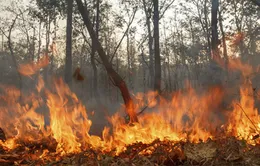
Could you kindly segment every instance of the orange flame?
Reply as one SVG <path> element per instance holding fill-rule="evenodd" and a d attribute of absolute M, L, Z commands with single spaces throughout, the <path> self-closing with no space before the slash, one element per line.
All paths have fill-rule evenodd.
<path fill-rule="evenodd" d="M 49 63 L 49 58 L 47 54 L 45 55 L 40 59 L 39 60 L 37 63 L 32 62 L 27 64 L 20 65 L 18 70 L 19 72 L 20 73 L 25 76 L 29 76 L 33 75 L 37 72 L 42 68 L 48 65 Z"/>
<path fill-rule="evenodd" d="M 61 79 L 55 79 L 53 89 L 46 89 L 42 78 L 40 75 L 37 86 L 36 84 L 37 94 L 32 93 L 21 100 L 19 97 L 21 92 L 14 87 L 8 88 L 1 86 L 3 90 L 4 95 L 0 96 L 4 101 L 0 108 L 0 126 L 5 132 L 8 139 L 4 142 L 0 140 L 0 144 L 7 149 L 12 149 L 19 145 L 19 142 L 40 142 L 43 140 L 53 141 L 52 138 L 57 142 L 56 153 L 63 155 L 70 153 L 76 153 L 87 148 L 96 148 L 105 151 L 110 151 L 115 150 L 115 155 L 125 150 L 127 145 L 132 144 L 137 142 L 150 143 L 157 139 L 163 140 L 200 142 L 215 138 L 219 126 L 224 126 L 223 129 L 229 134 L 248 141 L 248 143 L 254 144 L 251 139 L 253 134 L 257 134 L 260 130 L 260 117 L 257 110 L 254 106 L 254 97 L 247 95 L 253 93 L 252 87 L 250 81 L 246 81 L 241 87 L 240 92 L 240 100 L 232 103 L 232 111 L 226 113 L 228 119 L 226 123 L 218 117 L 221 103 L 225 94 L 222 88 L 218 87 L 210 88 L 207 92 L 199 93 L 188 85 L 186 91 L 179 91 L 172 94 L 170 99 L 158 97 L 156 92 L 149 92 L 146 94 L 139 93 L 135 95 L 133 111 L 137 112 L 147 105 L 148 107 L 145 113 L 139 115 L 139 122 L 130 125 L 125 123 L 125 119 L 121 117 L 118 113 L 108 119 L 113 127 L 105 127 L 103 131 L 102 137 L 90 135 L 89 132 L 92 123 L 88 118 L 87 111 L 83 105 L 77 97 Z M 229 64 L 229 69 L 241 70 L 245 77 L 251 74 L 255 70 L 250 66 L 242 63 L 238 60 L 231 60 Z M 20 69 L 26 75 L 32 75 L 48 62 L 43 59 L 36 64 L 23 65 Z M 50 125 L 46 124 L 46 112 L 49 112 Z M 49 151 L 45 151 L 40 157 L 48 155 Z M 44 112 L 38 111 L 42 108 L 45 108 Z M 44 91 L 44 96 L 39 95 Z"/>

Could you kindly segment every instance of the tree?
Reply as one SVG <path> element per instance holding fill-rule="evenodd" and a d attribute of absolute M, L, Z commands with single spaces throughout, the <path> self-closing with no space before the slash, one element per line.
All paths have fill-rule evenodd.
<path fill-rule="evenodd" d="M 54 42 L 56 39 L 56 34 L 57 28 L 58 16 L 65 17 L 67 10 L 67 2 L 69 1 L 53 0 L 49 1 L 43 0 L 37 0 L 32 2 L 33 5 L 29 6 L 29 15 L 34 19 L 38 20 L 39 24 L 38 31 L 38 52 L 37 54 L 38 58 L 36 59 L 39 59 L 40 55 L 42 52 L 49 55 L 50 59 L 50 66 L 45 67 L 43 71 L 43 74 L 45 81 L 47 81 L 51 71 L 53 70 L 54 66 L 54 61 L 53 63 L 54 58 L 53 53 L 50 49 L 50 38 L 53 32 L 54 34 Z M 40 34 L 44 32 L 45 34 L 45 50 L 40 50 L 43 45 L 42 41 L 43 37 L 44 36 Z M 46 87 L 47 85 L 48 87 L 48 82 L 46 82 Z M 34 6 L 33 2 L 36 2 Z M 54 27 L 53 29 L 51 28 Z"/>
<path fill-rule="evenodd" d="M 95 61 L 95 54 L 97 49 L 96 44 L 93 39 L 92 41 L 91 58 L 91 63 L 93 71 L 93 90 L 95 97 L 96 98 L 98 102 L 100 102 L 99 98 L 98 85 L 98 74 L 97 67 Z M 93 25 L 95 25 L 95 31 L 98 39 L 99 37 L 99 26 L 100 21 L 99 17 L 100 13 L 100 0 L 97 0 L 96 3 L 96 5 L 95 3 L 94 5 L 95 1 L 93 1 L 93 6 L 96 6 L 96 20 L 94 16 L 93 18 Z"/>
<path fill-rule="evenodd" d="M 200 35 L 204 36 L 205 40 L 206 40 L 205 47 L 207 48 L 207 52 L 208 56 L 206 57 L 209 57 L 211 50 L 211 40 L 210 23 L 210 19 L 208 18 L 209 14 L 209 10 L 210 8 L 209 3 L 210 5 L 209 0 L 190 0 L 187 2 L 191 2 L 192 6 L 193 4 L 195 8 L 196 9 L 195 11 L 193 10 L 194 8 L 190 8 L 188 7 L 184 4 L 182 4 L 184 9 L 185 15 L 191 15 L 191 17 L 193 17 L 195 21 L 199 23 L 201 27 L 200 26 L 202 34 Z"/>
<path fill-rule="evenodd" d="M 65 82 L 69 84 L 72 80 L 72 20 L 73 4 L 73 0 L 67 0 L 67 19 L 66 36 L 66 52 L 65 69 Z"/>
<path fill-rule="evenodd" d="M 148 33 L 145 38 L 145 41 L 148 37 L 148 43 L 149 61 L 149 84 L 150 88 L 154 88 L 155 82 L 155 58 L 154 51 L 155 51 L 153 47 L 154 47 L 154 40 L 153 31 L 151 21 L 155 21 L 152 18 L 152 14 L 154 5 L 153 1 L 139 0 L 138 1 L 138 2 L 141 1 L 142 7 L 145 14 L 145 24 L 147 27 L 147 33 Z M 160 7 L 160 11 L 158 8 L 158 20 L 159 20 L 163 17 L 166 12 L 171 6 L 173 4 L 174 0 L 168 0 L 170 1 L 164 0 Z M 141 42 L 141 46 L 142 44 L 144 42 Z M 161 12 L 161 15 L 159 15 L 160 14 Z"/>
<path fill-rule="evenodd" d="M 154 86 L 154 90 L 158 91 L 159 93 L 161 90 L 161 61 L 160 57 L 159 34 L 159 7 L 158 0 L 154 0 L 153 2 L 154 6 L 154 39 L 154 48 L 155 66 L 155 75 Z"/>
<path fill-rule="evenodd" d="M 222 14 L 222 10 L 219 9 L 218 12 L 219 16 L 219 20 L 218 18 L 219 22 L 220 29 L 222 36 L 222 41 L 223 53 L 225 60 L 225 67 L 227 70 L 228 63 L 228 59 L 227 48 L 226 39 L 226 35 L 224 31 L 223 20 Z M 222 8 L 223 10 L 223 7 Z"/>
<path fill-rule="evenodd" d="M 154 86 L 154 62 L 153 45 L 153 40 L 151 27 L 151 23 L 150 21 L 152 13 L 151 13 L 152 11 L 150 6 L 152 5 L 147 4 L 145 1 L 146 0 L 142 0 L 143 4 L 143 9 L 145 13 L 146 23 L 147 28 L 148 32 L 148 40 L 149 56 L 149 68 L 150 78 L 149 83 L 150 81 L 150 86 L 151 88 L 153 84 Z M 149 5 L 149 7 L 147 7 L 148 5 Z"/>
<path fill-rule="evenodd" d="M 218 35 L 218 16 L 217 16 L 219 8 L 219 1 L 217 0 L 212 0 L 212 4 L 211 17 L 211 28 L 212 34 L 211 43 L 211 47 L 212 51 L 211 49 L 213 59 L 219 57 L 218 46 L 219 42 Z"/>
<path fill-rule="evenodd" d="M 117 72 L 113 69 L 112 65 L 109 61 L 107 56 L 103 48 L 100 43 L 94 30 L 93 31 L 93 27 L 89 17 L 89 14 L 86 8 L 83 4 L 81 0 L 76 0 L 79 12 L 80 12 L 84 22 L 85 26 L 86 26 L 91 37 L 97 47 L 97 51 L 102 62 L 111 80 L 115 86 L 117 86 L 120 90 L 126 107 L 126 111 L 130 118 L 130 122 L 136 122 L 138 121 L 137 116 L 134 109 L 134 104 L 129 92 L 129 91 L 124 81 Z"/>
<path fill-rule="evenodd" d="M 20 73 L 18 71 L 18 66 L 17 62 L 15 58 L 15 55 L 13 47 L 12 38 L 12 33 L 15 26 L 17 20 L 20 15 L 24 13 L 18 13 L 20 14 L 16 14 L 15 18 L 12 21 L 10 26 L 8 26 L 8 29 L 6 33 L 5 30 L 1 27 L 0 26 L 0 30 L 2 33 L 7 39 L 8 46 L 12 59 L 14 66 L 17 72 L 17 75 L 19 79 L 19 87 L 21 91 L 22 89 L 22 77 Z M 21 98 L 21 93 L 20 96 Z"/>

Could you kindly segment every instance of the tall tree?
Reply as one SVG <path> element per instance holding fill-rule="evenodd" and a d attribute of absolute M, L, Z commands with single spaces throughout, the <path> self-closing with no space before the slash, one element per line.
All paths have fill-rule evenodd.
<path fill-rule="evenodd" d="M 66 83 L 71 83 L 72 79 L 72 20 L 73 4 L 73 0 L 67 0 L 67 19 L 66 36 L 66 52 L 65 69 L 65 79 Z"/>
<path fill-rule="evenodd" d="M 159 37 L 159 4 L 158 0 L 154 0 L 153 2 L 154 6 L 154 14 L 153 18 L 154 24 L 154 47 L 155 71 L 154 89 L 155 90 L 159 92 L 161 91 L 161 65 L 160 54 Z"/>
<path fill-rule="evenodd" d="M 211 50 L 213 58 L 217 58 L 219 56 L 218 47 L 219 40 L 218 39 L 218 24 L 217 26 L 218 21 L 218 17 L 217 15 L 219 7 L 219 1 L 217 0 L 212 0 L 212 4 L 211 17 L 211 28 L 212 32 L 211 47 L 212 50 Z"/>
<path fill-rule="evenodd" d="M 227 47 L 226 40 L 226 35 L 224 31 L 223 20 L 222 14 L 223 6 L 221 10 L 219 9 L 218 11 L 219 17 L 218 21 L 219 19 L 219 24 L 222 37 L 222 41 L 223 53 L 225 60 L 225 66 L 227 69 L 228 61 Z"/>
<path fill-rule="evenodd" d="M 148 86 L 152 87 L 154 84 L 154 63 L 153 46 L 153 40 L 151 26 L 151 21 L 150 23 L 151 17 L 151 13 L 152 11 L 150 6 L 152 5 L 146 4 L 148 3 L 144 0 L 142 0 L 143 5 L 143 9 L 145 13 L 146 23 L 147 28 L 148 32 L 148 39 L 149 55 L 149 70 L 150 78 L 149 83 L 150 85 Z"/>
<path fill-rule="evenodd" d="M 98 87 L 98 74 L 97 67 L 95 61 L 95 55 L 97 48 L 95 43 L 93 39 L 92 41 L 91 58 L 91 63 L 93 71 L 93 90 L 95 98 L 99 100 L 96 101 L 100 102 L 99 98 Z M 95 31 L 96 33 L 98 39 L 99 37 L 99 26 L 100 18 L 99 20 L 100 10 L 100 0 L 93 1 L 93 6 L 96 6 L 96 15 L 97 16 L 93 17 L 93 25 L 95 25 Z M 96 5 L 95 3 L 96 2 Z"/>
<path fill-rule="evenodd" d="M 91 23 L 88 11 L 84 6 L 81 0 L 76 0 L 79 11 L 80 12 L 84 22 L 85 26 L 86 26 L 91 37 L 97 47 L 97 51 L 102 62 L 110 78 L 114 85 L 118 87 L 120 90 L 126 107 L 126 111 L 130 118 L 130 122 L 136 122 L 138 121 L 136 113 L 134 109 L 134 104 L 129 92 L 128 88 L 127 88 L 126 84 L 119 74 L 113 69 L 112 65 L 109 60 L 108 57 L 105 52 L 99 41 Z"/>

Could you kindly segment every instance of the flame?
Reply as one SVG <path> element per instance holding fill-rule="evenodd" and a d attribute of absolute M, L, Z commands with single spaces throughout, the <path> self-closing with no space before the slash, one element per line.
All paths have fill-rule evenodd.
<path fill-rule="evenodd" d="M 53 81 L 53 86 L 50 90 L 44 87 L 44 81 L 40 75 L 34 92 L 20 99 L 21 92 L 14 87 L 0 86 L 3 92 L 1 98 L 3 102 L 0 107 L 0 126 L 5 132 L 7 137 L 7 141 L 0 141 L 0 145 L 8 149 L 15 149 L 21 142 L 36 143 L 48 142 L 47 144 L 55 145 L 56 153 L 61 155 L 65 155 L 69 153 L 78 153 L 83 150 L 89 148 L 98 149 L 104 152 L 110 151 L 114 151 L 115 155 L 127 149 L 126 146 L 137 142 L 147 143 L 151 143 L 155 140 L 188 141 L 196 143 L 210 139 L 214 139 L 218 134 L 219 125 L 225 130 L 225 134 L 229 134 L 240 139 L 244 139 L 251 144 L 255 144 L 256 140 L 252 140 L 253 134 L 259 134 L 260 128 L 260 117 L 257 110 L 254 105 L 255 99 L 251 94 L 254 94 L 250 80 L 246 80 L 242 85 L 240 89 L 240 99 L 231 103 L 232 111 L 222 110 L 227 117 L 227 121 L 219 118 L 220 112 L 220 106 L 226 93 L 223 88 L 217 87 L 213 87 L 203 91 L 197 91 L 188 84 L 184 90 L 173 93 L 170 97 L 164 98 L 160 96 L 155 92 L 141 93 L 137 93 L 134 97 L 134 101 L 133 112 L 137 112 L 147 106 L 147 110 L 139 115 L 138 123 L 125 124 L 125 120 L 119 112 L 108 118 L 111 125 L 105 127 L 101 137 L 88 134 L 92 123 L 88 116 L 88 112 L 85 107 L 78 98 L 60 78 Z M 252 66 L 243 63 L 237 59 L 232 59 L 229 64 L 228 69 L 241 71 L 245 79 L 255 71 Z M 46 59 L 42 59 L 36 64 L 32 63 L 20 66 L 20 73 L 30 76 L 36 73 L 40 68 L 44 67 L 47 63 Z M 38 158 L 47 157 L 51 152 L 46 148 Z M 46 123 L 47 118 L 51 123 Z"/>
<path fill-rule="evenodd" d="M 260 128 L 260 115 L 258 114 L 258 110 L 254 107 L 254 103 L 253 90 L 251 87 L 245 84 L 241 87 L 240 92 L 241 95 L 240 102 L 233 102 L 233 105 L 234 109 L 229 115 L 228 131 L 232 133 L 232 135 L 234 135 L 241 139 L 247 140 L 249 143 L 253 144 L 256 142 L 250 138 L 254 135 L 259 134 Z M 257 142 L 260 143 L 260 141 Z"/>
<path fill-rule="evenodd" d="M 29 76 L 33 75 L 37 72 L 42 68 L 48 65 L 49 63 L 49 57 L 47 54 L 45 55 L 36 63 L 33 62 L 21 65 L 20 65 L 18 70 L 19 72 L 20 73 L 25 76 Z"/>
<path fill-rule="evenodd" d="M 79 102 L 75 94 L 71 92 L 66 84 L 60 79 L 59 79 L 54 82 L 56 93 L 53 93 L 47 90 L 47 104 L 49 108 L 50 112 L 50 116 L 51 124 L 50 124 L 53 136 L 58 143 L 57 151 L 68 152 L 66 153 L 76 152 L 80 151 L 80 145 L 81 147 L 80 138 L 85 140 L 88 136 L 88 132 L 91 125 L 91 121 L 89 121 L 86 112 L 85 108 Z M 71 97 L 71 101 L 65 97 L 67 96 Z"/>

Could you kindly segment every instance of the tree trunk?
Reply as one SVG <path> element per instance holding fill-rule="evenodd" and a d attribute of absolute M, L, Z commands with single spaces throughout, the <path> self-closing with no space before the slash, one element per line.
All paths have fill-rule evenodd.
<path fill-rule="evenodd" d="M 130 41 L 129 37 L 130 39 L 129 34 L 129 29 L 126 36 L 127 41 L 126 45 L 127 49 L 127 69 L 128 83 L 128 88 L 129 86 L 131 91 L 130 81 L 131 83 L 131 75 L 130 74 L 131 70 L 130 65 L 131 67 L 130 56 Z"/>
<path fill-rule="evenodd" d="M 161 64 L 160 55 L 159 38 L 159 15 L 158 4 L 158 0 L 154 0 L 153 2 L 154 6 L 154 38 L 154 47 L 155 65 L 155 77 L 154 86 L 154 90 L 160 92 L 161 90 Z"/>
<path fill-rule="evenodd" d="M 19 79 L 19 86 L 21 92 L 22 90 L 22 77 L 20 73 L 18 71 L 18 65 L 16 61 L 12 45 L 11 37 L 12 31 L 14 27 L 17 17 L 18 19 L 18 14 L 13 21 L 11 26 L 10 26 L 7 38 L 8 39 L 7 43 L 8 41 L 8 47 L 10 51 L 11 56 L 16 70 L 17 71 L 17 75 Z M 22 96 L 22 93 L 20 93 L 20 100 Z"/>
<path fill-rule="evenodd" d="M 50 14 L 49 13 L 47 17 L 46 28 L 46 39 L 45 43 L 46 41 L 45 52 L 47 55 L 49 52 L 49 46 L 50 38 L 49 40 L 50 36 L 50 26 L 51 22 L 50 18 Z M 44 75 L 45 85 L 47 86 L 49 85 L 48 81 L 49 75 L 49 65 L 45 67 L 44 70 Z"/>
<path fill-rule="evenodd" d="M 227 70 L 228 64 L 228 59 L 227 50 L 226 41 L 225 37 L 226 38 L 223 26 L 222 14 L 220 10 L 218 11 L 219 13 L 219 23 L 220 29 L 222 36 L 223 51 L 223 53 L 225 60 L 225 67 Z M 228 70 L 227 71 L 228 73 Z"/>
<path fill-rule="evenodd" d="M 98 87 L 98 74 L 97 67 L 95 63 L 95 53 L 97 49 L 97 47 L 93 39 L 92 41 L 91 58 L 91 63 L 93 71 L 93 93 L 97 102 L 100 102 L 99 98 Z M 99 0 L 97 0 L 96 9 L 96 19 L 97 20 L 93 19 L 93 25 L 95 21 L 96 24 L 95 29 L 95 31 L 98 39 L 99 37 L 99 7 L 100 5 Z M 93 5 L 96 6 L 94 5 L 95 1 L 93 1 Z"/>
<path fill-rule="evenodd" d="M 136 122 L 138 121 L 136 113 L 134 109 L 134 104 L 127 87 L 124 81 L 116 71 L 112 68 L 112 64 L 110 63 L 106 54 L 104 51 L 103 47 L 102 47 L 100 42 L 99 42 L 95 32 L 94 32 L 92 24 L 89 18 L 89 14 L 87 10 L 83 5 L 82 1 L 80 0 L 76 0 L 78 6 L 79 12 L 80 12 L 83 19 L 84 23 L 87 28 L 92 40 L 94 41 L 97 47 L 97 51 L 101 60 L 102 60 L 104 66 L 110 78 L 114 85 L 118 87 L 120 90 L 126 107 L 126 111 L 130 118 L 130 122 Z"/>
<path fill-rule="evenodd" d="M 146 22 L 148 33 L 148 39 L 149 55 L 149 72 L 150 76 L 149 83 L 149 85 L 151 89 L 154 84 L 154 64 L 153 47 L 153 40 L 151 28 L 151 24 L 150 20 L 151 16 L 151 11 L 148 9 L 147 8 L 145 0 L 143 0 L 143 5 L 146 17 Z"/>
<path fill-rule="evenodd" d="M 4 34 L 2 32 L 2 52 L 4 52 Z"/>
<path fill-rule="evenodd" d="M 211 24 L 212 34 L 211 45 L 212 51 L 211 49 L 212 57 L 213 59 L 218 58 L 219 58 L 218 45 L 218 31 L 217 22 L 218 24 L 217 14 L 219 6 L 219 1 L 217 0 L 212 0 L 212 4 L 211 17 Z"/>
<path fill-rule="evenodd" d="M 70 84 L 72 80 L 72 16 L 73 4 L 73 0 L 67 0 L 68 4 L 67 9 L 67 19 L 66 36 L 66 53 L 65 70 L 65 82 L 68 84 Z"/>
<path fill-rule="evenodd" d="M 204 5 L 204 12 L 205 26 L 206 31 L 207 35 L 208 49 L 208 54 L 210 55 L 211 50 L 212 50 L 211 46 L 210 33 L 209 28 L 208 13 L 207 1 L 205 0 Z"/>
<path fill-rule="evenodd" d="M 168 85 L 166 89 L 169 93 L 170 92 L 172 91 L 171 83 L 172 85 L 171 81 L 170 66 L 170 56 L 167 40 L 166 32 L 166 28 L 164 25 L 164 34 L 165 40 L 164 38 L 165 42 L 165 57 L 166 55 L 165 63 L 166 71 L 168 79 L 165 77 L 165 81 L 167 84 L 165 85 Z M 192 38 L 194 38 L 193 36 Z M 194 42 L 194 39 L 193 40 Z"/>
<path fill-rule="evenodd" d="M 32 51 L 31 60 L 34 61 L 35 55 L 35 45 L 36 33 L 36 29 L 37 28 L 33 27 L 33 37 L 32 41 L 33 39 L 32 47 Z"/>
<path fill-rule="evenodd" d="M 53 19 L 55 20 L 53 20 L 54 28 L 54 37 L 52 43 L 51 58 L 50 57 L 51 62 L 50 69 L 50 73 L 53 73 L 54 65 L 54 55 L 56 51 L 56 47 L 57 33 L 57 18 L 56 15 Z M 55 9 L 54 7 L 54 11 L 55 13 Z"/>
<path fill-rule="evenodd" d="M 45 45 L 46 52 L 48 52 L 49 44 L 49 38 L 50 34 L 49 36 L 50 32 L 50 17 L 48 14 L 47 18 L 46 27 L 46 47 Z"/>
<path fill-rule="evenodd" d="M 25 27 L 25 29 L 26 33 L 25 31 L 26 36 L 27 46 L 27 54 L 26 58 L 27 60 L 31 60 L 31 53 L 32 55 L 30 47 L 31 45 L 29 33 Z"/>
<path fill-rule="evenodd" d="M 38 62 L 40 58 L 41 48 L 41 20 L 39 23 L 38 37 L 38 51 L 37 56 L 37 60 Z"/>

